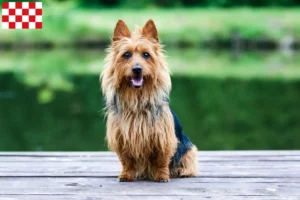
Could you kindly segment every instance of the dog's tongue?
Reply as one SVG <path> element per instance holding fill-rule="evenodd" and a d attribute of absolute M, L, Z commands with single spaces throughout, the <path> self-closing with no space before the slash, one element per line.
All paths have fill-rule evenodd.
<path fill-rule="evenodd" d="M 135 77 L 137 78 L 132 78 L 131 80 L 134 87 L 141 87 L 143 83 L 143 77 Z"/>

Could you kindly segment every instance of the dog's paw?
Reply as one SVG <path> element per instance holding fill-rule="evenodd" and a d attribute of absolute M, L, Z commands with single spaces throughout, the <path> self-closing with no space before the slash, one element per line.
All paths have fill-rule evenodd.
<path fill-rule="evenodd" d="M 135 180 L 133 178 L 121 177 L 119 177 L 119 182 L 132 182 Z"/>
<path fill-rule="evenodd" d="M 161 179 L 159 181 L 160 183 L 164 183 L 169 182 L 169 180 Z"/>
<path fill-rule="evenodd" d="M 164 178 L 158 178 L 154 180 L 157 182 L 162 183 L 170 182 L 169 181 L 171 180 Z"/>

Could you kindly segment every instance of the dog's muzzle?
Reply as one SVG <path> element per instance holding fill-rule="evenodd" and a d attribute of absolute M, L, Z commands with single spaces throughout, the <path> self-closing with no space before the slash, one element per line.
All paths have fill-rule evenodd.
<path fill-rule="evenodd" d="M 131 83 L 133 87 L 138 88 L 139 88 L 143 85 L 144 79 L 143 81 L 142 71 L 142 67 L 138 65 L 135 65 L 132 69 L 133 75 L 134 75 L 131 79 Z"/>

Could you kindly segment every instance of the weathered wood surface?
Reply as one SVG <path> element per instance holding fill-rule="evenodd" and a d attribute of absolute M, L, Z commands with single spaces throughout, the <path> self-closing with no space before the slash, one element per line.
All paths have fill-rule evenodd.
<path fill-rule="evenodd" d="M 199 199 L 234 200 L 242 199 L 277 200 L 300 200 L 300 151 L 203 151 L 198 153 L 199 167 L 199 175 L 193 178 L 173 179 L 168 183 L 157 183 L 150 181 L 138 181 L 131 183 L 120 183 L 116 181 L 121 168 L 118 160 L 115 154 L 110 152 L 52 152 L 34 153 L 4 152 L 0 153 L 0 200 L 24 199 L 43 200 L 68 200 L 117 199 L 141 199 L 145 200 L 152 199 L 172 199 L 177 200 L 184 199 L 188 200 Z"/>

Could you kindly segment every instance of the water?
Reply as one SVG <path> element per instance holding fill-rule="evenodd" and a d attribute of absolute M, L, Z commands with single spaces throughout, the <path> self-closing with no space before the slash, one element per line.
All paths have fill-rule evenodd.
<path fill-rule="evenodd" d="M 260 52 L 244 53 L 232 56 L 231 52 L 214 52 L 192 49 L 175 50 L 169 49 L 168 60 L 172 73 L 173 89 L 171 95 L 171 106 L 177 113 L 187 134 L 200 149 L 300 149 L 299 131 L 300 127 L 300 73 L 298 53 L 290 53 L 278 52 L 274 53 Z M 102 113 L 103 103 L 99 85 L 98 76 L 103 65 L 104 51 L 74 51 L 59 50 L 42 52 L 0 52 L 0 151 L 74 151 L 107 150 L 105 139 L 105 120 Z"/>

